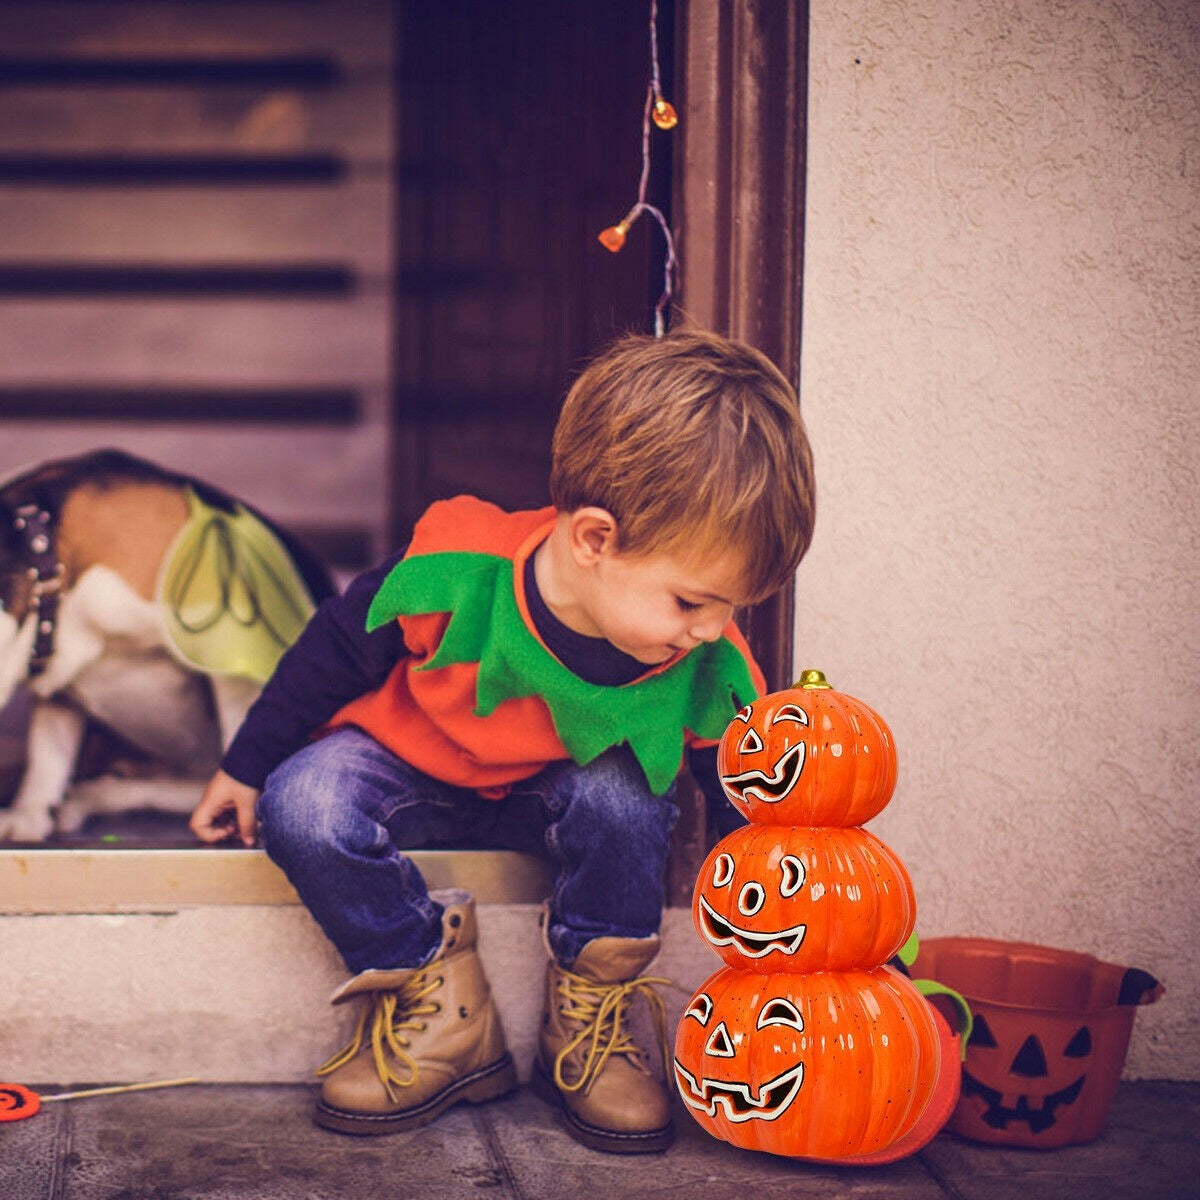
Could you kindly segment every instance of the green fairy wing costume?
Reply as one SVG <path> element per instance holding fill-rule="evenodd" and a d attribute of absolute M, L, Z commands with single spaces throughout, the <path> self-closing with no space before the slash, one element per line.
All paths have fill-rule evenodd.
<path fill-rule="evenodd" d="M 265 684 L 281 655 L 301 632 L 315 608 L 288 551 L 263 521 L 239 504 L 232 513 L 209 505 L 188 489 L 189 519 L 165 557 L 157 592 L 164 609 L 166 630 L 172 650 L 186 664 L 207 674 L 237 675 Z"/>

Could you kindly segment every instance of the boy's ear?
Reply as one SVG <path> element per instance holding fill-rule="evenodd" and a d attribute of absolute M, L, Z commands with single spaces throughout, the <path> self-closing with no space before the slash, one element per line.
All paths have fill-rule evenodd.
<path fill-rule="evenodd" d="M 615 517 L 605 509 L 595 506 L 586 506 L 569 513 L 567 524 L 568 542 L 573 556 L 579 565 L 586 566 L 617 550 L 617 523 Z"/>

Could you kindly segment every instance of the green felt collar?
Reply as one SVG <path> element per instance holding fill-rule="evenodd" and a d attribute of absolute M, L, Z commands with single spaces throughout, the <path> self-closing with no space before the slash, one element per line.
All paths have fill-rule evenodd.
<path fill-rule="evenodd" d="M 373 630 L 399 617 L 446 612 L 451 618 L 435 655 L 418 669 L 430 670 L 455 664 L 479 663 L 475 715 L 487 718 L 505 700 L 537 695 L 547 705 L 558 737 L 575 762 L 586 764 L 612 746 L 628 743 L 643 769 L 652 792 L 659 796 L 668 790 L 682 763 L 684 729 L 706 739 L 718 739 L 735 712 L 758 695 L 744 656 L 727 638 L 702 645 L 667 668 L 616 688 L 594 685 L 579 679 L 553 656 L 528 627 L 519 609 L 513 587 L 513 560 L 485 553 L 441 552 L 404 559 L 389 573 L 370 606 L 367 628 Z"/>

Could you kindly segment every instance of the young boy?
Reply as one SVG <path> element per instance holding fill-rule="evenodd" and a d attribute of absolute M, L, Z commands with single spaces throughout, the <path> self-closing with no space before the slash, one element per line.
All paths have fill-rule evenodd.
<path fill-rule="evenodd" d="M 361 998 L 362 1014 L 352 1042 L 325 1066 L 317 1123 L 352 1133 L 383 1133 L 422 1124 L 459 1100 L 483 1101 L 512 1089 L 516 1077 L 479 959 L 471 898 L 464 892 L 430 893 L 404 848 L 457 843 L 551 853 L 559 869 L 543 928 L 550 961 L 533 1086 L 560 1109 L 572 1136 L 593 1148 L 618 1152 L 662 1151 L 672 1138 L 668 1097 L 623 1022 L 629 1000 L 641 993 L 661 1012 L 662 1001 L 643 972 L 658 952 L 665 861 L 674 820 L 673 781 L 686 757 L 726 831 L 740 821 L 720 792 L 714 744 L 733 715 L 765 686 L 731 615 L 786 584 L 810 543 L 814 504 L 810 451 L 793 389 L 762 353 L 706 332 L 678 332 L 659 339 L 628 336 L 596 360 L 572 386 L 555 430 L 550 488 L 553 508 L 511 514 L 468 496 L 434 504 L 419 521 L 407 549 L 320 607 L 255 704 L 191 819 L 202 841 L 260 837 L 353 973 L 333 1001 Z"/>

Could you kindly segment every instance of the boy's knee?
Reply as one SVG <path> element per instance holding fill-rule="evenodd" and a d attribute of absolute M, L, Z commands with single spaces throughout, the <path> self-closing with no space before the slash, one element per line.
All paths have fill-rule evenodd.
<path fill-rule="evenodd" d="M 339 780 L 338 759 L 319 743 L 314 743 L 286 759 L 268 776 L 257 804 L 257 812 L 263 844 L 268 853 L 286 846 L 319 846 L 334 841 L 344 818 L 341 811 L 353 793 L 345 778 Z"/>
<path fill-rule="evenodd" d="M 583 766 L 572 765 L 560 773 L 555 790 L 560 803 L 574 821 L 585 821 L 597 835 L 608 827 L 627 838 L 641 828 L 648 830 L 669 830 L 677 815 L 673 788 L 659 797 L 650 791 L 640 765 L 628 750 L 622 747 L 607 752 Z"/>
<path fill-rule="evenodd" d="M 312 790 L 304 786 L 302 773 L 290 769 L 291 760 L 286 760 L 267 778 L 257 803 L 260 837 L 264 848 L 270 856 L 290 845 L 310 840 L 312 824 Z"/>
<path fill-rule="evenodd" d="M 307 762 L 307 751 L 300 751 L 282 762 L 267 778 L 258 801 L 258 812 L 261 821 L 288 815 L 290 811 L 303 806 L 306 798 L 314 792 L 315 773 Z"/>

